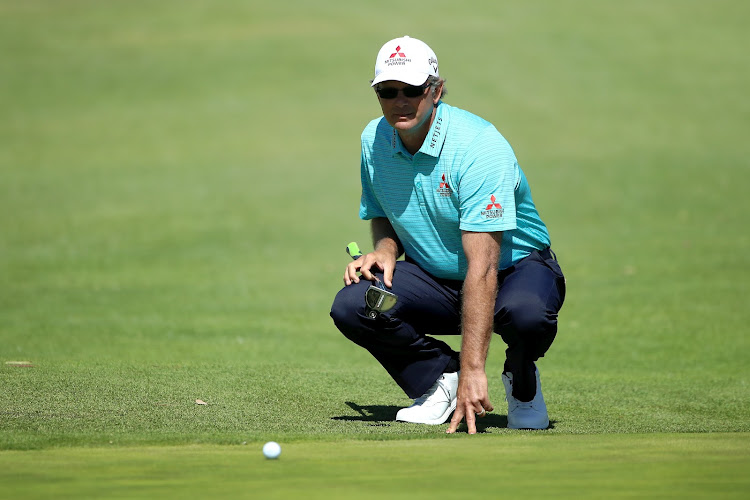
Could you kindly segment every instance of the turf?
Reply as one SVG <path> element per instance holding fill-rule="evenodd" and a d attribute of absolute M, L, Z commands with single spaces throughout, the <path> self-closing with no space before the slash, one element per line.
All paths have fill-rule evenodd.
<path fill-rule="evenodd" d="M 0 473 L 0 479 L 12 481 L 8 497 L 28 499 L 58 497 L 97 498 L 180 498 L 201 496 L 239 498 L 289 498 L 304 494 L 306 498 L 447 498 L 466 494 L 466 479 L 471 476 L 471 494 L 494 497 L 501 491 L 503 496 L 543 498 L 743 498 L 750 484 L 746 471 L 750 461 L 748 434 L 656 434 L 652 435 L 566 436 L 519 435 L 503 437 L 381 442 L 345 441 L 320 443 L 300 442 L 284 446 L 279 460 L 265 460 L 256 446 L 233 446 L 197 445 L 174 447 L 62 448 L 30 452 L 0 452 L 8 464 Z M 432 474 L 425 474 L 425 467 L 435 468 Z"/>
<path fill-rule="evenodd" d="M 341 447 L 351 453 L 429 458 L 478 449 L 495 458 L 478 475 L 495 473 L 497 463 L 524 452 L 519 445 L 555 448 L 546 470 L 561 488 L 581 446 L 591 446 L 587 461 L 598 472 L 598 448 L 618 446 L 626 468 L 641 468 L 643 455 L 660 449 L 674 478 L 694 476 L 717 460 L 728 473 L 707 475 L 704 487 L 721 485 L 725 494 L 748 493 L 747 485 L 729 473 L 747 464 L 747 454 L 734 453 L 750 432 L 748 324 L 748 6 L 730 1 L 477 3 L 470 9 L 454 3 L 0 1 L 0 470 L 48 456 L 53 467 L 77 456 L 82 471 L 122 456 L 132 456 L 134 467 L 151 467 L 142 457 L 164 453 L 164 469 L 152 469 L 155 477 L 180 469 L 181 460 L 257 460 L 257 444 L 276 438 L 285 446 L 282 467 L 311 453 L 310 470 L 344 471 L 321 454 Z M 409 403 L 375 362 L 337 333 L 327 314 L 348 258 L 343 247 L 356 239 L 367 249 L 367 226 L 357 219 L 359 132 L 380 110 L 368 86 L 374 53 L 387 38 L 410 34 L 425 39 L 439 55 L 449 102 L 493 121 L 515 148 L 568 280 L 568 294 L 550 355 L 539 363 L 553 427 L 535 436 L 507 430 L 500 381 L 503 342 L 493 340 L 489 363 L 495 413 L 484 420 L 477 441 L 443 437 L 443 430 L 393 422 L 396 409 Z M 99 486 L 87 475 L 58 482 L 50 475 L 34 486 L 33 469 L 6 477 L 12 489 L 44 493 L 45 482 L 94 496 Z M 369 487 L 364 470 L 342 488 Z M 692 465 L 681 470 L 677 457 L 695 449 Z M 295 483 L 302 491 L 315 482 L 303 473 Z M 399 470 L 378 462 L 375 476 Z M 611 476 L 604 472 L 586 476 L 587 483 Z M 30 361 L 33 367 L 16 367 L 5 361 Z M 249 475 L 249 489 L 265 487 Z M 213 471 L 194 479 L 210 484 Z"/>

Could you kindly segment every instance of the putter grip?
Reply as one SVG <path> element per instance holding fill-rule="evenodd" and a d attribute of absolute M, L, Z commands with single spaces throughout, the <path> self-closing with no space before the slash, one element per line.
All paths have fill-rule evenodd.
<path fill-rule="evenodd" d="M 362 254 L 356 242 L 351 242 L 346 248 L 347 253 L 348 253 L 353 260 L 355 260 L 361 256 Z"/>

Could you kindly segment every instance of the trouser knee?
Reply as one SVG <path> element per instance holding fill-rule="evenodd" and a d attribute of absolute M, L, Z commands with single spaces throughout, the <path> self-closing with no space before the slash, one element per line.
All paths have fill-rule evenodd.
<path fill-rule="evenodd" d="M 509 351 L 522 351 L 525 358 L 534 361 L 545 354 L 550 347 L 555 338 L 557 330 L 557 314 L 550 311 L 542 304 L 531 301 L 526 301 L 510 305 L 506 310 L 501 322 L 495 326 L 508 346 Z"/>
<path fill-rule="evenodd" d="M 364 305 L 359 303 L 360 301 L 355 300 L 353 290 L 349 287 L 345 287 L 337 293 L 331 308 L 330 315 L 335 325 L 344 336 L 354 341 L 359 336 L 361 329 L 361 314 L 364 310 Z"/>
<path fill-rule="evenodd" d="M 374 318 L 369 317 L 365 312 L 364 295 L 356 290 L 355 284 L 344 288 L 336 295 L 331 310 L 330 315 L 335 325 L 344 336 L 353 342 L 368 349 L 375 349 L 395 351 L 411 346 L 419 337 L 410 324 L 397 317 L 395 309 L 386 314 L 382 314 Z"/>

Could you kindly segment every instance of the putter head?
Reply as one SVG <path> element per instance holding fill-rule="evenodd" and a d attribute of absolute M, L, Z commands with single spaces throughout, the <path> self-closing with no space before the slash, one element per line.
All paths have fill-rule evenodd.
<path fill-rule="evenodd" d="M 367 290 L 365 296 L 365 311 L 367 316 L 373 319 L 377 317 L 379 313 L 385 312 L 393 308 L 397 301 L 397 296 L 388 290 L 384 284 L 378 278 Z M 351 242 L 347 245 L 346 250 L 350 257 L 355 260 L 363 255 L 356 242 Z"/>
<path fill-rule="evenodd" d="M 389 291 L 381 281 L 377 281 L 369 287 L 365 294 L 366 310 L 367 316 L 374 319 L 381 313 L 385 312 L 393 308 L 397 302 L 397 296 L 393 293 Z"/>

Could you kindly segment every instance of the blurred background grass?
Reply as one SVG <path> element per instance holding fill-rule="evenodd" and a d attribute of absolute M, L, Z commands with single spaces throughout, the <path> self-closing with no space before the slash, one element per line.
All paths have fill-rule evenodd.
<path fill-rule="evenodd" d="M 559 432 L 750 431 L 748 381 L 748 201 L 750 109 L 746 23 L 750 7 L 734 1 L 539 2 L 519 4 L 437 2 L 432 4 L 202 1 L 0 1 L 0 359 L 34 361 L 34 371 L 0 367 L 4 446 L 17 446 L 21 435 L 36 442 L 89 442 L 104 427 L 132 440 L 261 439 L 265 432 L 306 435 L 426 434 L 410 427 L 371 428 L 405 399 L 371 357 L 340 337 L 327 315 L 347 259 L 343 248 L 350 240 L 368 241 L 368 225 L 358 220 L 360 131 L 380 110 L 369 86 L 375 53 L 385 40 L 406 34 L 423 39 L 436 51 L 450 92 L 446 101 L 492 121 L 514 146 L 567 277 L 569 290 L 557 341 L 542 365 L 548 402 Z M 504 346 L 497 338 L 490 353 L 495 404 L 503 398 L 499 375 Z M 368 421 L 330 419 L 358 413 L 343 401 L 382 408 Z M 213 395 L 217 413 L 196 417 L 190 403 L 201 394 Z M 289 421 L 270 423 L 280 403 L 299 408 Z"/>

